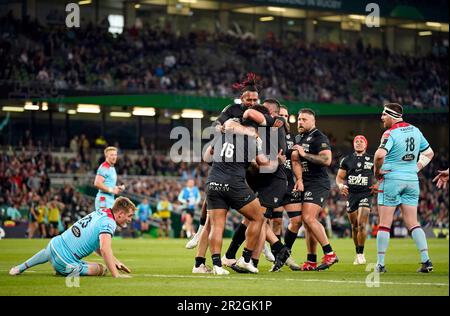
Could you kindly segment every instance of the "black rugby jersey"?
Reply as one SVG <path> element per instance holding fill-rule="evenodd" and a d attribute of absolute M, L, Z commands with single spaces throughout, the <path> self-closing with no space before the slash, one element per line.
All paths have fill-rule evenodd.
<path fill-rule="evenodd" d="M 303 147 L 306 153 L 317 155 L 324 150 L 331 150 L 330 141 L 329 143 L 328 137 L 316 128 L 315 128 L 309 132 L 301 134 L 296 136 L 295 140 L 295 144 L 299 145 Z M 313 163 L 301 157 L 300 158 L 301 163 L 303 171 L 303 181 L 306 186 L 310 184 L 314 184 L 330 189 L 330 180 L 327 171 L 327 167 Z"/>
<path fill-rule="evenodd" d="M 368 193 L 371 191 L 370 187 L 372 186 L 373 174 L 374 157 L 368 154 L 360 155 L 354 153 L 347 156 L 342 159 L 340 165 L 340 169 L 346 170 L 347 176 L 347 184 L 349 188 L 349 193 Z"/>

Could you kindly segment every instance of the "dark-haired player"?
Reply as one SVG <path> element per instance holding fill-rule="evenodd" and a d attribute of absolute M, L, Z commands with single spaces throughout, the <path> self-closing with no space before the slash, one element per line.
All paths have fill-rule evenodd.
<path fill-rule="evenodd" d="M 253 191 L 249 188 L 245 178 L 246 170 L 254 159 L 258 165 L 263 165 L 275 169 L 278 162 L 269 160 L 262 152 L 262 145 L 258 143 L 257 138 L 245 135 L 240 135 L 227 132 L 216 137 L 211 146 L 206 150 L 205 161 L 209 161 L 212 154 L 213 162 L 206 182 L 207 204 L 211 228 L 209 239 L 210 249 L 212 256 L 214 274 L 223 275 L 230 274 L 227 270 L 223 269 L 220 255 L 227 211 L 230 207 L 239 211 L 248 221 L 246 232 L 246 245 L 241 258 L 235 263 L 239 268 L 251 273 L 258 273 L 258 269 L 253 264 L 251 260 L 252 255 L 257 246 L 264 219 L 260 203 Z M 256 130 L 257 124 L 247 119 L 243 124 Z"/>
<path fill-rule="evenodd" d="M 293 245 L 297 238 L 298 232 L 302 224 L 301 217 L 301 192 L 303 192 L 301 168 L 297 171 L 300 173 L 294 176 L 291 161 L 291 155 L 294 144 L 294 140 L 290 133 L 290 126 L 288 122 L 289 114 L 287 107 L 281 104 L 279 116 L 284 118 L 286 122 L 286 142 L 287 150 L 286 154 L 285 171 L 287 176 L 288 184 L 287 192 L 280 203 L 281 207 L 274 210 L 272 222 L 274 234 L 281 240 L 283 211 L 286 211 L 289 218 L 289 223 L 284 236 L 284 240 L 285 246 L 292 250 Z M 290 256 L 286 262 L 286 264 L 292 271 L 300 270 L 300 266 Z M 298 191 L 294 190 L 295 182 L 298 182 Z"/>
<path fill-rule="evenodd" d="M 300 109 L 298 117 L 298 129 L 300 134 L 296 138 L 296 144 L 293 148 L 292 159 L 293 168 L 299 168 L 301 163 L 303 183 L 296 182 L 295 190 L 299 190 L 302 184 L 304 188 L 302 196 L 302 221 L 306 231 L 308 253 L 307 260 L 301 269 L 305 270 L 323 270 L 328 268 L 338 262 L 338 258 L 332 248 L 329 242 L 324 228 L 318 219 L 318 215 L 329 195 L 330 185 L 330 181 L 327 173 L 327 169 L 330 165 L 332 160 L 332 154 L 330 144 L 328 138 L 320 131 L 316 127 L 315 112 L 310 109 Z M 317 242 L 319 242 L 324 253 L 321 264 L 317 266 L 317 259 L 316 252 Z"/>
<path fill-rule="evenodd" d="M 336 178 L 336 183 L 339 188 L 340 192 L 343 196 L 348 197 L 347 206 L 348 217 L 352 227 L 352 236 L 356 249 L 356 255 L 353 265 L 360 265 L 366 264 L 364 253 L 364 248 L 366 237 L 366 227 L 368 222 L 372 200 L 373 156 L 366 153 L 368 143 L 366 138 L 362 135 L 359 135 L 354 138 L 353 144 L 354 148 L 354 153 L 345 157 L 341 161 L 340 166 Z"/>

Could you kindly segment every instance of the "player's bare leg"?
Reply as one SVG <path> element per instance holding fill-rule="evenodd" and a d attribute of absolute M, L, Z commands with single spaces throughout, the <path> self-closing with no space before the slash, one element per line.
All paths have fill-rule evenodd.
<path fill-rule="evenodd" d="M 219 275 L 226 275 L 230 273 L 222 268 L 222 264 L 220 256 L 222 246 L 223 238 L 223 232 L 225 227 L 226 219 L 227 209 L 214 209 L 212 210 L 208 210 L 208 215 L 210 219 L 211 229 L 209 234 L 209 238 L 210 252 L 212 257 L 213 265 L 213 273 Z"/>
<path fill-rule="evenodd" d="M 107 266 L 101 263 L 96 263 L 88 262 L 88 276 L 105 276 L 107 272 Z"/>
<path fill-rule="evenodd" d="M 298 233 L 302 224 L 301 211 L 301 203 L 295 203 L 293 204 L 289 204 L 284 206 L 289 218 L 289 223 L 284 236 L 284 241 L 286 246 L 292 251 L 293 244 L 294 244 L 297 238 Z M 286 262 L 290 269 L 296 271 L 300 270 L 300 267 L 291 256 Z"/>
<path fill-rule="evenodd" d="M 361 264 L 366 264 L 366 260 L 364 254 L 364 249 L 365 243 L 367 236 L 367 230 L 366 228 L 368 223 L 370 211 L 370 209 L 366 207 L 362 207 L 358 209 L 357 233 L 357 237 L 358 247 L 357 251 L 359 256 L 358 257 L 358 263 Z"/>
<path fill-rule="evenodd" d="M 322 270 L 327 269 L 339 261 L 329 242 L 324 229 L 323 225 L 319 222 L 317 218 L 321 208 L 320 206 L 315 204 L 309 203 L 303 203 L 302 217 L 303 221 L 308 227 L 313 236 L 321 245 L 324 253 L 324 257 L 322 258 L 322 262 L 317 268 L 317 270 Z"/>
<path fill-rule="evenodd" d="M 317 242 L 309 228 L 307 224 L 303 222 L 303 223 L 305 230 L 305 241 L 307 249 L 307 259 L 303 264 L 301 268 L 302 271 L 312 271 L 316 269 L 317 267 Z"/>
<path fill-rule="evenodd" d="M 359 248 L 358 231 L 358 211 L 353 211 L 355 212 L 348 213 L 348 218 L 351 225 L 352 238 L 353 240 L 356 251 L 356 254 L 355 259 L 353 263 L 355 265 L 359 264 L 358 261 Z"/>
<path fill-rule="evenodd" d="M 197 251 L 195 259 L 195 265 L 193 268 L 192 272 L 195 273 L 210 273 L 213 271 L 206 264 L 206 254 L 208 247 L 208 237 L 210 233 L 211 229 L 210 220 L 209 221 L 209 216 L 207 216 L 205 224 L 200 234 L 200 236 Z"/>
<path fill-rule="evenodd" d="M 188 249 L 192 249 L 196 247 L 200 239 L 200 235 L 206 222 L 207 214 L 207 209 L 206 198 L 203 202 L 201 212 L 200 224 L 197 231 L 194 235 L 191 240 L 189 240 L 185 247 Z"/>
<path fill-rule="evenodd" d="M 420 254 L 421 260 L 421 267 L 416 272 L 427 273 L 433 271 L 433 266 L 428 253 L 428 246 L 426 236 L 417 219 L 417 207 L 409 205 L 401 204 L 401 210 L 404 220 L 406 226 L 410 232 Z"/>
<path fill-rule="evenodd" d="M 245 241 L 246 239 L 244 250 L 241 258 L 236 262 L 236 266 L 249 272 L 254 273 L 259 273 L 258 269 L 254 266 L 251 260 L 253 253 L 257 249 L 260 236 L 265 219 L 261 210 L 262 208 L 257 198 L 251 202 L 243 207 L 239 211 L 248 221 L 247 228 L 245 234 Z"/>

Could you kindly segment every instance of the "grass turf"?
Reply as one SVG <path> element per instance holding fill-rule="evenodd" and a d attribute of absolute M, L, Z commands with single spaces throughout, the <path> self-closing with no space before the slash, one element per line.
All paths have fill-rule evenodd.
<path fill-rule="evenodd" d="M 349 239 L 331 240 L 332 244 L 341 261 L 328 271 L 314 272 L 292 272 L 285 266 L 281 272 L 269 273 L 270 263 L 261 258 L 258 275 L 238 274 L 232 271 L 229 276 L 200 275 L 191 273 L 196 250 L 186 250 L 184 247 L 186 240 L 126 239 L 114 239 L 113 244 L 115 255 L 132 269 L 132 279 L 114 279 L 110 277 L 81 277 L 79 287 L 66 287 L 66 278 L 55 275 L 49 263 L 32 268 L 20 276 L 9 276 L 8 272 L 11 267 L 24 261 L 46 246 L 49 240 L 0 239 L 0 295 L 135 295 L 174 296 L 206 295 L 223 296 L 233 295 L 240 296 L 247 295 L 262 296 L 285 295 L 385 295 L 389 296 L 404 295 L 449 295 L 449 244 L 447 240 L 429 239 L 430 254 L 436 271 L 428 274 L 419 274 L 415 272 L 419 265 L 419 256 L 412 239 L 391 239 L 386 260 L 387 274 L 380 275 L 380 286 L 368 287 L 365 279 L 374 280 L 374 275 L 365 271 L 367 266 L 353 266 L 354 252 L 353 242 Z M 367 240 L 365 253 L 368 263 L 376 263 L 376 240 Z M 304 240 L 298 239 L 294 247 L 294 257 L 297 262 L 304 260 L 306 250 Z M 93 255 L 86 260 L 101 261 L 100 257 Z M 224 249 L 228 246 L 229 240 L 225 240 Z M 210 266 L 210 256 L 208 251 L 207 260 Z"/>

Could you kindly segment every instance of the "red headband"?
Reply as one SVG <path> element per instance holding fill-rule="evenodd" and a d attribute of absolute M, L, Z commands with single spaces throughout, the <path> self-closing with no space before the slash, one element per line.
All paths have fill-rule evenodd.
<path fill-rule="evenodd" d="M 358 135 L 354 138 L 353 145 L 354 145 L 356 141 L 357 140 L 359 139 L 364 141 L 366 145 L 366 149 L 368 146 L 368 142 L 366 138 L 362 135 Z"/>

